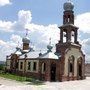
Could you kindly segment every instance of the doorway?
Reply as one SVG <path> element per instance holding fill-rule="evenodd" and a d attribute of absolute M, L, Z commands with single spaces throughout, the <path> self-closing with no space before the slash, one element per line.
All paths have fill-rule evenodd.
<path fill-rule="evenodd" d="M 56 64 L 52 64 L 51 67 L 51 81 L 56 81 Z"/>

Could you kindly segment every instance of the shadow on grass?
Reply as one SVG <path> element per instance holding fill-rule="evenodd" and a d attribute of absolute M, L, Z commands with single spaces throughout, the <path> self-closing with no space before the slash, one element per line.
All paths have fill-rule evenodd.
<path fill-rule="evenodd" d="M 26 85 L 45 85 L 44 82 L 45 81 L 41 81 L 33 78 L 26 78 L 26 81 L 29 83 Z"/>

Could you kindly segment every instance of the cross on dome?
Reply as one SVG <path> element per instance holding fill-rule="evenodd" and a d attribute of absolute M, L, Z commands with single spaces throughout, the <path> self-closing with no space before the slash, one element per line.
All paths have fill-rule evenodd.
<path fill-rule="evenodd" d="M 24 38 L 22 39 L 23 43 L 30 43 L 30 41 L 28 37 L 27 38 L 28 34 L 28 31 L 30 30 L 26 29 L 26 33 Z"/>
<path fill-rule="evenodd" d="M 30 30 L 26 29 L 26 37 L 28 35 L 28 31 Z"/>
<path fill-rule="evenodd" d="M 51 38 L 49 38 L 49 45 L 51 45 Z"/>

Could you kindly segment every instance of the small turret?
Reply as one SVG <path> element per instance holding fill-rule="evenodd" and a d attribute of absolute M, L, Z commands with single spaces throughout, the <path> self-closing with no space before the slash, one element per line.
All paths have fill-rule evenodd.
<path fill-rule="evenodd" d="M 23 45 L 23 50 L 28 50 L 29 48 L 30 39 L 28 37 L 28 33 L 26 28 L 26 34 L 24 38 L 22 39 Z"/>

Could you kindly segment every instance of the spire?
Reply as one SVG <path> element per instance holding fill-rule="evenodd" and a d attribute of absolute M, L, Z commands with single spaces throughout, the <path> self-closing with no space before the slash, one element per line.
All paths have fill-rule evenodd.
<path fill-rule="evenodd" d="M 28 29 L 26 29 L 26 38 L 28 35 Z"/>
<path fill-rule="evenodd" d="M 51 38 L 49 38 L 49 45 L 51 45 Z"/>
<path fill-rule="evenodd" d="M 17 47 L 19 47 L 20 43 L 18 40 Z"/>

